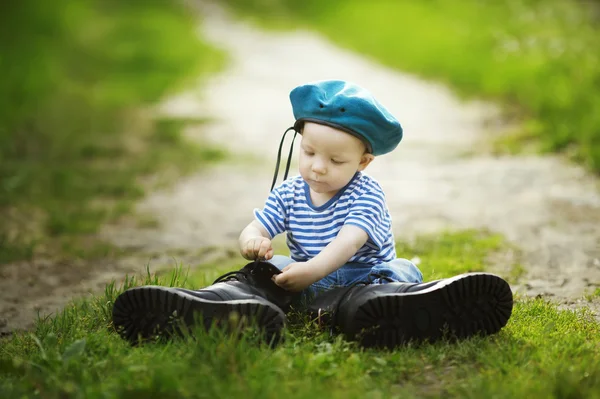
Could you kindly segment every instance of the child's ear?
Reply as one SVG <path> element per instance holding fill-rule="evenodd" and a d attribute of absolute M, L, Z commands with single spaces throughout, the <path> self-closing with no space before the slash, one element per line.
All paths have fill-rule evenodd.
<path fill-rule="evenodd" d="M 358 167 L 358 171 L 362 171 L 374 160 L 375 156 L 369 153 L 364 153 L 361 158 L 361 160 Z"/>

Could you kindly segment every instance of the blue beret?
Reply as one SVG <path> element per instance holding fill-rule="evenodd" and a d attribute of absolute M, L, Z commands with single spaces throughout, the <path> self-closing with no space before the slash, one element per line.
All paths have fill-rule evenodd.
<path fill-rule="evenodd" d="M 330 126 L 347 132 L 361 139 L 368 146 L 368 151 L 375 155 L 381 155 L 392 151 L 399 143 L 403 136 L 403 130 L 398 120 L 366 90 L 352 83 L 336 80 L 328 80 L 309 83 L 296 87 L 290 92 L 290 98 L 296 122 L 294 128 L 299 132 L 304 122 L 314 122 Z"/>

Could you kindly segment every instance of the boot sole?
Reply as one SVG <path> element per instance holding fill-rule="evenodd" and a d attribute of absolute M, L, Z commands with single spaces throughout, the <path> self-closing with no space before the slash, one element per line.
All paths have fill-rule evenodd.
<path fill-rule="evenodd" d="M 474 273 L 459 276 L 447 280 L 441 287 L 437 285 L 419 292 L 388 294 L 370 299 L 357 309 L 355 323 L 357 335 L 362 346 L 369 347 L 382 347 L 391 348 L 412 341 L 434 341 L 444 338 L 456 338 L 461 339 L 476 335 L 487 335 L 495 333 L 505 326 L 512 313 L 513 302 L 511 289 L 507 282 L 495 275 Z"/>
<path fill-rule="evenodd" d="M 116 330 L 121 336 L 132 344 L 160 337 L 169 337 L 173 335 L 183 335 L 182 326 L 191 327 L 197 321 L 202 324 L 207 332 L 214 324 L 230 331 L 241 331 L 240 326 L 255 323 L 264 334 L 265 340 L 272 345 L 279 342 L 281 338 L 281 331 L 285 323 L 285 316 L 281 310 L 268 303 L 250 299 L 246 300 L 212 301 L 196 297 L 170 288 L 158 286 L 143 286 L 130 289 L 121 294 L 116 300 L 113 307 L 113 323 Z"/>

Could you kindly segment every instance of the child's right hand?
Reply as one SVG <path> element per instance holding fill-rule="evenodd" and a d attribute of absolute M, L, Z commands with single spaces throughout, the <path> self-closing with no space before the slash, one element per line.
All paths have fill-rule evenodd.
<path fill-rule="evenodd" d="M 273 256 L 273 250 L 271 240 L 267 238 L 263 237 L 256 237 L 248 240 L 243 246 L 240 251 L 243 257 L 249 260 L 261 259 L 270 260 Z"/>

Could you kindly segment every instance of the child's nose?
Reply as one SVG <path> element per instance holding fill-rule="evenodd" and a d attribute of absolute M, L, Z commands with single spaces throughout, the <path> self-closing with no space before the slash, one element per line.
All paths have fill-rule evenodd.
<path fill-rule="evenodd" d="M 319 161 L 316 161 L 312 163 L 312 170 L 314 173 L 321 174 L 325 174 L 326 172 L 325 164 Z"/>

